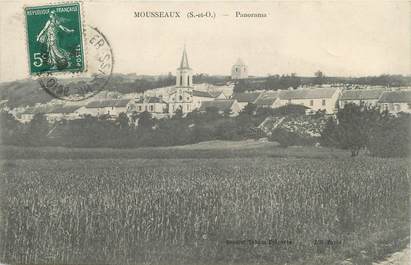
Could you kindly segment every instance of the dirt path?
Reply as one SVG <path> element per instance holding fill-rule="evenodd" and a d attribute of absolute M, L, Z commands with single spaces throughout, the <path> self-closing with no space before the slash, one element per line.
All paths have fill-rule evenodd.
<path fill-rule="evenodd" d="M 410 245 L 408 245 L 404 250 L 397 252 L 388 256 L 383 260 L 379 262 L 375 262 L 371 264 L 373 265 L 410 265 L 411 263 L 411 254 Z"/>

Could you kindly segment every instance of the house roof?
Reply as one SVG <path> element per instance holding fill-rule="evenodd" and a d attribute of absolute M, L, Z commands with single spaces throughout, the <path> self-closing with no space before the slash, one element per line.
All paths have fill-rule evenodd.
<path fill-rule="evenodd" d="M 191 90 L 189 89 L 184 89 L 183 87 L 183 89 L 179 87 L 174 87 L 169 91 L 168 95 L 170 96 L 176 93 L 180 90 L 182 94 L 183 93 L 187 93 L 187 94 L 191 93 Z"/>
<path fill-rule="evenodd" d="M 209 91 L 209 94 L 213 97 L 215 98 L 221 95 L 222 94 L 225 96 L 223 92 L 224 91 Z"/>
<path fill-rule="evenodd" d="M 258 99 L 265 98 L 278 98 L 279 96 L 279 91 L 264 91 L 266 92 L 262 93 Z"/>
<path fill-rule="evenodd" d="M 200 107 L 199 110 L 201 111 L 205 111 L 209 108 L 215 108 L 221 111 L 231 110 L 232 105 L 235 103 L 235 100 L 230 99 L 228 100 L 220 100 L 208 101 L 202 102 Z"/>
<path fill-rule="evenodd" d="M 193 90 L 193 96 L 200 97 L 205 97 L 214 98 L 214 97 L 213 94 L 212 96 L 210 92 L 206 91 Z"/>
<path fill-rule="evenodd" d="M 41 105 L 43 106 L 31 107 L 25 110 L 22 114 L 38 114 L 43 113 L 41 114 L 61 113 L 69 113 L 73 112 L 81 107 L 82 106 L 74 105 L 67 105 L 69 106 L 61 105 Z"/>
<path fill-rule="evenodd" d="M 344 90 L 342 94 L 340 100 L 373 100 L 371 99 L 377 100 L 379 99 L 381 95 L 384 91 L 383 89 L 355 89 L 353 90 Z"/>
<path fill-rule="evenodd" d="M 48 115 L 50 113 L 56 113 L 56 114 L 60 113 L 62 114 L 71 113 L 80 108 L 82 106 L 75 105 L 63 106 L 59 105 L 61 106 L 56 106 L 47 111 Z"/>
<path fill-rule="evenodd" d="M 327 98 L 331 98 L 338 89 L 339 88 L 314 88 L 312 89 L 307 89 L 287 90 L 283 90 L 279 92 L 279 97 L 281 100 L 300 99 L 316 99 Z"/>
<path fill-rule="evenodd" d="M 274 104 L 274 103 L 278 98 L 279 92 L 277 91 L 266 91 L 259 96 L 255 102 L 256 105 L 259 106 L 265 106 Z"/>
<path fill-rule="evenodd" d="M 126 107 L 130 100 L 131 99 L 114 99 L 112 100 L 107 100 L 95 101 L 89 102 L 86 106 L 86 108 L 95 108 L 114 107 Z"/>
<path fill-rule="evenodd" d="M 277 99 L 277 97 L 266 97 L 264 98 L 258 98 L 255 103 L 258 106 L 262 106 L 273 105 L 274 103 Z"/>
<path fill-rule="evenodd" d="M 411 103 L 411 90 L 404 90 L 402 91 L 389 91 L 383 92 L 378 102 L 381 103 Z"/>
<path fill-rule="evenodd" d="M 33 114 L 46 113 L 46 107 L 42 106 L 40 107 L 31 107 L 27 108 L 24 112 L 21 113 L 23 114 Z"/>
<path fill-rule="evenodd" d="M 252 92 L 250 93 L 237 93 L 233 94 L 232 99 L 236 99 L 239 103 L 240 102 L 254 103 L 256 100 L 261 94 L 260 92 Z"/>

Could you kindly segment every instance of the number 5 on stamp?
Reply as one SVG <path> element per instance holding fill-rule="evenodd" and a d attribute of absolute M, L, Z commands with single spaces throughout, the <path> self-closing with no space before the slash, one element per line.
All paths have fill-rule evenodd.
<path fill-rule="evenodd" d="M 31 7 L 26 7 L 25 10 L 26 19 L 28 52 L 30 67 L 30 74 L 38 74 L 50 72 L 81 72 L 85 69 L 84 64 L 83 35 L 81 20 L 80 3 L 67 3 L 69 4 L 50 5 Z"/>

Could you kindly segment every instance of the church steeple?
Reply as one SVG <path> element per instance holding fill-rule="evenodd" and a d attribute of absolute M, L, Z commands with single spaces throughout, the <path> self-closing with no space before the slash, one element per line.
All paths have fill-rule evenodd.
<path fill-rule="evenodd" d="M 185 44 L 179 68 L 177 68 L 176 79 L 176 86 L 179 87 L 192 87 L 192 70 L 189 66 L 187 54 Z"/>
<path fill-rule="evenodd" d="M 185 45 L 184 44 L 184 48 L 181 61 L 179 69 L 190 69 L 188 62 L 187 54 Z"/>

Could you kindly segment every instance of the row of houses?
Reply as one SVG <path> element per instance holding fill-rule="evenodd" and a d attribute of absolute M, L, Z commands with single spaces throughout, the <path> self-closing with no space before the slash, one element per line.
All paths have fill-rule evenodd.
<path fill-rule="evenodd" d="M 307 108 L 307 113 L 314 113 L 321 110 L 328 114 L 334 114 L 338 108 L 343 108 L 347 103 L 362 104 L 366 104 L 372 106 L 379 106 L 382 110 L 386 110 L 394 114 L 401 112 L 411 113 L 411 90 L 399 90 L 387 91 L 387 89 L 374 89 L 342 90 L 337 87 L 332 87 L 328 88 L 301 89 L 276 91 L 258 92 L 233 94 L 233 99 L 237 100 L 242 108 L 250 103 L 254 104 L 258 107 L 264 107 L 275 108 L 289 104 L 302 105 Z"/>
<path fill-rule="evenodd" d="M 411 90 L 402 90 L 388 91 L 384 89 L 368 89 L 340 91 L 340 88 L 330 88 L 320 88 L 289 90 L 256 92 L 242 93 L 236 93 L 229 97 L 220 92 L 198 91 L 194 90 L 189 92 L 185 90 L 172 92 L 168 97 L 156 96 L 141 96 L 135 99 L 115 99 L 91 101 L 84 105 L 42 105 L 28 108 L 16 117 L 22 122 L 28 122 L 38 113 L 44 114 L 51 123 L 63 119 L 69 120 L 83 118 L 86 114 L 97 117 L 105 115 L 112 118 L 118 117 L 121 112 L 130 115 L 137 113 L 148 112 L 157 118 L 171 117 L 178 108 L 185 114 L 195 110 L 203 112 L 213 108 L 222 113 L 229 113 L 233 116 L 237 115 L 247 104 L 255 104 L 257 108 L 276 108 L 290 104 L 306 106 L 307 114 L 314 113 L 320 110 L 328 114 L 334 114 L 338 108 L 342 108 L 349 103 L 377 106 L 392 113 L 406 112 L 411 114 Z"/>
<path fill-rule="evenodd" d="M 405 90 L 387 91 L 384 89 L 368 89 L 366 90 L 348 90 L 343 92 L 341 97 L 339 100 L 339 105 L 342 109 L 346 104 L 350 103 L 359 104 L 361 103 L 373 106 L 380 106 L 381 109 L 389 111 L 391 113 L 398 113 L 402 112 L 411 113 L 411 90 Z"/>
<path fill-rule="evenodd" d="M 232 99 L 236 99 L 240 104 L 243 107 L 250 103 L 256 105 L 258 109 L 262 107 L 269 108 L 276 108 L 290 104 L 299 105 L 303 105 L 308 109 L 307 113 L 316 112 L 321 110 L 328 114 L 333 114 L 336 110 L 336 103 L 340 95 L 340 88 L 313 88 L 311 89 L 306 89 L 286 90 L 276 91 L 258 92 L 234 94 Z"/>
<path fill-rule="evenodd" d="M 165 96 L 142 95 L 134 99 L 129 98 L 97 100 L 91 101 L 83 105 L 75 105 L 47 104 L 30 107 L 15 115 L 17 119 L 24 123 L 31 121 L 36 114 L 44 114 L 49 122 L 54 122 L 64 119 L 68 120 L 79 119 L 88 115 L 96 117 L 106 116 L 113 119 L 119 116 L 120 113 L 125 113 L 129 116 L 135 113 L 150 112 L 154 118 L 158 118 L 171 117 L 179 109 L 184 113 L 188 113 L 193 111 L 207 108 L 205 103 L 210 102 L 218 101 L 217 105 L 226 111 L 221 104 L 226 104 L 230 102 L 234 105 L 232 112 L 237 114 L 241 109 L 235 106 L 235 101 L 227 99 L 224 93 L 212 91 L 201 91 L 184 89 L 180 91 L 175 90 Z"/>
<path fill-rule="evenodd" d="M 22 122 L 28 122 L 38 113 L 43 113 L 51 123 L 63 119 L 79 119 L 87 115 L 98 117 L 103 116 L 111 118 L 118 117 L 120 113 L 125 113 L 130 116 L 135 113 L 150 112 L 154 118 L 161 118 L 173 116 L 178 110 L 185 114 L 196 111 L 204 112 L 212 108 L 221 113 L 228 113 L 233 116 L 237 115 L 247 104 L 254 104 L 259 108 L 276 108 L 290 104 L 306 106 L 307 114 L 314 113 L 320 110 L 328 114 L 334 114 L 338 108 L 343 108 L 346 103 L 363 103 L 375 105 L 379 105 L 393 113 L 404 112 L 411 112 L 411 90 L 386 91 L 384 88 L 347 90 L 342 86 L 312 87 L 302 87 L 297 89 L 240 93 L 232 94 L 234 84 L 210 88 L 209 84 L 193 85 L 193 71 L 189 65 L 186 49 L 184 48 L 180 63 L 177 69 L 175 86 L 155 89 L 147 91 L 143 94 L 115 95 L 120 98 L 102 99 L 79 103 L 66 105 L 58 104 L 46 104 L 20 110 L 10 111 Z M 247 67 L 240 60 L 233 68 L 233 80 L 247 77 Z"/>

